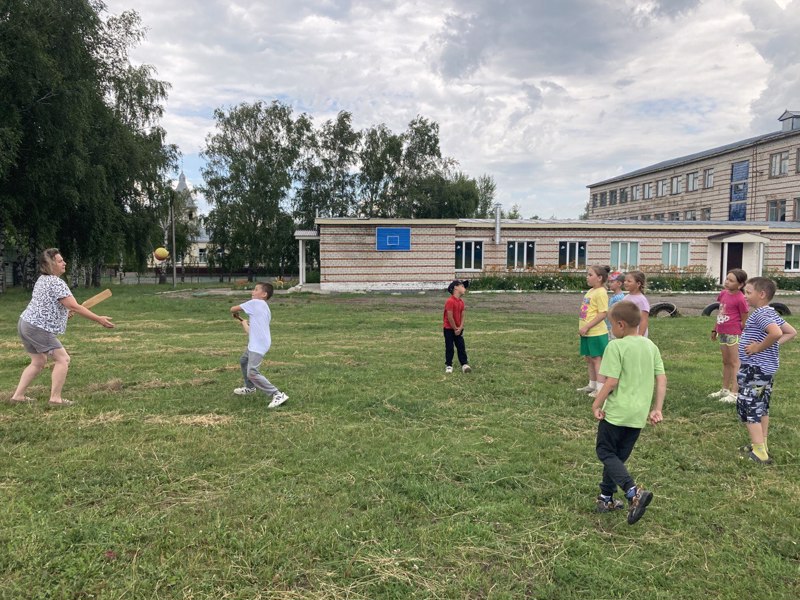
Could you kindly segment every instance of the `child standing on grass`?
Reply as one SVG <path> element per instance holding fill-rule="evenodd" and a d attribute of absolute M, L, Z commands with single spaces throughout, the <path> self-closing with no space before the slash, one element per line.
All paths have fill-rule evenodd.
<path fill-rule="evenodd" d="M 602 360 L 600 371 L 606 378 L 592 405 L 594 416 L 599 421 L 596 444 L 596 453 L 603 466 L 603 476 L 596 504 L 598 512 L 606 513 L 624 508 L 624 502 L 612 498 L 618 486 L 623 491 L 629 503 L 627 521 L 632 525 L 641 518 L 653 497 L 653 493 L 635 484 L 625 465 L 646 422 L 655 425 L 663 420 L 662 412 L 667 382 L 660 352 L 653 342 L 639 334 L 641 312 L 635 304 L 621 301 L 609 313 L 615 340 L 609 343 Z"/>
<path fill-rule="evenodd" d="M 748 280 L 744 288 L 744 294 L 751 311 L 744 328 L 739 345 L 739 360 L 737 410 L 741 421 L 746 425 L 752 444 L 740 448 L 743 454 L 756 463 L 767 464 L 772 462 L 769 457 L 767 445 L 769 418 L 769 409 L 773 380 L 779 366 L 779 346 L 795 338 L 796 330 L 782 319 L 769 304 L 776 291 L 776 284 L 769 278 L 755 277 Z"/>
<path fill-rule="evenodd" d="M 234 318 L 240 319 L 239 312 L 243 311 L 250 317 L 249 323 L 243 322 L 243 327 L 248 333 L 248 345 L 240 359 L 240 364 L 244 382 L 244 386 L 234 389 L 234 394 L 241 395 L 248 395 L 260 390 L 272 398 L 267 408 L 274 408 L 280 406 L 288 400 L 288 396 L 284 393 L 279 391 L 269 380 L 260 373 L 259 367 L 271 345 L 271 335 L 270 330 L 271 312 L 267 302 L 273 294 L 273 286 L 268 283 L 256 283 L 251 294 L 251 300 L 239 305 L 231 306 L 230 311 Z"/>
<path fill-rule="evenodd" d="M 621 301 L 625 296 L 623 289 L 625 274 L 620 271 L 614 271 L 609 275 L 608 282 L 609 297 L 608 306 L 609 312 L 617 302 Z M 614 339 L 613 333 L 611 330 L 611 326 L 610 321 L 607 316 L 606 320 L 606 324 L 609 331 L 609 340 Z"/>
<path fill-rule="evenodd" d="M 463 337 L 465 304 L 462 298 L 466 292 L 466 281 L 454 280 L 448 287 L 448 291 L 451 295 L 445 303 L 443 318 L 443 329 L 445 344 L 445 374 L 453 373 L 453 366 L 454 348 L 458 353 L 458 357 L 463 373 L 468 373 L 472 370 L 469 365 Z"/>
<path fill-rule="evenodd" d="M 741 335 L 746 321 L 749 308 L 742 290 L 747 280 L 747 273 L 741 269 L 733 269 L 728 272 L 721 291 L 717 298 L 719 308 L 716 324 L 711 333 L 711 341 L 719 340 L 722 356 L 723 367 L 722 388 L 717 392 L 709 394 L 708 398 L 717 399 L 721 402 L 730 403 L 736 403 L 738 388 L 736 381 L 739 365 L 739 339 Z"/>
<path fill-rule="evenodd" d="M 650 305 L 644 293 L 646 282 L 646 277 L 644 273 L 640 271 L 631 271 L 625 275 L 624 286 L 628 293 L 623 300 L 631 302 L 637 305 L 641 312 L 641 321 L 639 325 L 639 334 L 648 338 L 649 328 L 649 321 Z"/>
<path fill-rule="evenodd" d="M 604 286 L 608 278 L 610 268 L 606 266 L 593 265 L 587 271 L 586 281 L 590 288 L 584 295 L 580 311 L 579 333 L 580 339 L 580 354 L 586 358 L 589 380 L 588 386 L 576 390 L 594 396 L 602 384 L 602 380 L 599 374 L 600 362 L 608 342 L 608 330 L 605 320 L 608 309 L 608 296 Z"/>

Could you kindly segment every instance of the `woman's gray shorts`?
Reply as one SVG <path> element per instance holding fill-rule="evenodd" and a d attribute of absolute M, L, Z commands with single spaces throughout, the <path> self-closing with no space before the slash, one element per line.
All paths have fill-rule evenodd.
<path fill-rule="evenodd" d="M 18 333 L 21 339 L 26 352 L 33 354 L 48 354 L 57 349 L 63 348 L 63 346 L 56 336 L 56 335 L 23 320 L 19 318 L 18 325 Z"/>

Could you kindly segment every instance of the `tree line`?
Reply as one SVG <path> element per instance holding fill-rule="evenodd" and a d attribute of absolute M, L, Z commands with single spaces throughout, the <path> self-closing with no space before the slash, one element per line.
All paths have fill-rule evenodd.
<path fill-rule="evenodd" d="M 205 160 L 203 192 L 212 209 L 205 222 L 211 243 L 219 250 L 216 255 L 223 268 L 236 272 L 258 264 L 271 273 L 293 272 L 297 265 L 297 248 L 293 236 L 295 228 L 312 229 L 316 217 L 362 217 L 435 218 L 488 217 L 492 210 L 496 185 L 488 175 L 473 179 L 457 169 L 456 160 L 441 156 L 438 124 L 418 115 L 404 132 L 394 134 L 384 123 L 357 132 L 352 126 L 352 114 L 345 110 L 317 127 L 306 113 L 295 115 L 289 105 L 275 101 L 244 103 L 226 110 L 215 110 L 215 130 L 208 135 L 202 156 Z M 318 247 L 310 247 L 309 265 L 318 261 Z"/>
<path fill-rule="evenodd" d="M 14 282 L 29 287 L 37 275 L 36 259 L 42 248 L 58 246 L 68 259 L 73 284 L 99 285 L 102 268 L 112 266 L 129 271 L 145 271 L 152 249 L 163 244 L 170 226 L 170 209 L 182 216 L 188 198 L 174 190 L 171 181 L 179 160 L 178 148 L 168 143 L 161 122 L 169 84 L 156 78 L 153 66 L 131 64 L 128 52 L 145 37 L 139 16 L 132 11 L 110 16 L 100 0 L 5 0 L 0 7 L 0 267 L 11 262 Z M 307 114 L 295 114 L 289 105 L 276 101 L 247 103 L 214 112 L 215 127 L 205 140 L 202 191 L 213 208 L 203 222 L 211 241 L 210 263 L 229 272 L 261 269 L 273 274 L 295 273 L 299 257 L 293 231 L 312 228 L 317 216 L 428 218 L 488 217 L 494 201 L 495 183 L 489 175 L 473 178 L 460 171 L 454 159 L 441 156 L 438 124 L 418 115 L 398 134 L 381 124 L 360 131 L 353 128 L 351 114 L 345 111 L 317 126 Z M 187 218 L 177 222 L 174 257 L 186 252 L 196 232 Z M 310 265 L 318 261 L 318 248 L 311 248 Z M 0 293 L 7 277 L 0 271 Z"/>

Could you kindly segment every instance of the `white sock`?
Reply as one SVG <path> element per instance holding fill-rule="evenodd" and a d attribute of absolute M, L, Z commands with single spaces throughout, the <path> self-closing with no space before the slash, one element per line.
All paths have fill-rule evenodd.
<path fill-rule="evenodd" d="M 589 387 L 594 390 L 595 390 L 599 389 L 598 384 L 598 382 L 593 380 L 590 380 L 589 383 Z"/>
<path fill-rule="evenodd" d="M 594 388 L 597 392 L 598 391 L 602 388 L 603 384 L 601 382 L 595 381 L 594 384 Z"/>

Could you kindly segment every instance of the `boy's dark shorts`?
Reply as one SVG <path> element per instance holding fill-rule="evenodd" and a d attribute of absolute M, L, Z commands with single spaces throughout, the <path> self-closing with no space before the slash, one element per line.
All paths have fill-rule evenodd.
<path fill-rule="evenodd" d="M 737 376 L 739 388 L 737 399 L 737 412 L 742 423 L 760 423 L 762 417 L 768 416 L 774 375 L 763 374 L 761 368 L 755 365 L 742 365 Z"/>

